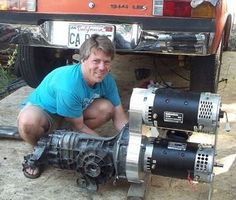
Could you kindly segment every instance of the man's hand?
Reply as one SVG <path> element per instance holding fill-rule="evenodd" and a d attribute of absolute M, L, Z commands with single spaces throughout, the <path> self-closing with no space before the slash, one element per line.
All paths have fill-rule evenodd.
<path fill-rule="evenodd" d="M 73 129 L 80 132 L 94 135 L 98 136 L 98 134 L 92 129 L 87 126 L 84 122 L 83 115 L 82 117 L 76 118 L 66 118 L 66 122 L 67 121 L 71 124 Z"/>

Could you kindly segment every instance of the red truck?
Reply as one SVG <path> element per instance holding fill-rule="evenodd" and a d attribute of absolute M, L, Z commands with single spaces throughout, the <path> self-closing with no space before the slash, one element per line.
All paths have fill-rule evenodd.
<path fill-rule="evenodd" d="M 195 91 L 205 91 L 216 92 L 218 84 L 221 61 L 222 51 L 227 48 L 232 22 L 232 16 L 227 10 L 227 0 L 221 0 L 110 0 L 104 1 L 98 0 L 0 0 L 0 43 L 4 44 L 17 44 L 18 52 L 16 62 L 16 66 L 27 83 L 32 87 L 36 87 L 47 73 L 58 66 L 65 65 L 74 53 L 79 51 L 79 47 L 84 40 L 92 34 L 96 33 L 107 35 L 115 44 L 117 53 L 136 53 L 143 54 L 150 53 L 154 54 L 179 55 L 186 57 L 190 62 L 190 90 Z"/>

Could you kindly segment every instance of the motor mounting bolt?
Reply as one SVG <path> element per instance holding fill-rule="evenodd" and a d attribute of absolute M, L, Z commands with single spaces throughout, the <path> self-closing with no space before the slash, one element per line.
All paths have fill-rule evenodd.
<path fill-rule="evenodd" d="M 155 164 L 152 164 L 151 168 L 154 169 L 155 169 Z"/>
<path fill-rule="evenodd" d="M 158 116 L 155 112 L 153 115 L 153 119 L 157 119 Z"/>
<path fill-rule="evenodd" d="M 204 126 L 203 125 L 199 125 L 198 128 L 199 131 L 201 132 L 203 130 Z"/>
<path fill-rule="evenodd" d="M 199 151 L 202 151 L 203 150 L 203 146 L 200 144 L 197 146 L 199 147 Z"/>
<path fill-rule="evenodd" d="M 199 181 L 200 180 L 200 176 L 198 175 L 197 174 L 194 178 L 195 181 Z"/>

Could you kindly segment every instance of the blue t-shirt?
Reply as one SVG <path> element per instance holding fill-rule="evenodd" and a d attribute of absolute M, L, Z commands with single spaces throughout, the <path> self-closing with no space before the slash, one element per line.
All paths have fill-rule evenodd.
<path fill-rule="evenodd" d="M 106 75 L 102 82 L 96 83 L 94 87 L 90 87 L 84 79 L 82 74 L 81 67 L 78 63 L 74 65 L 65 66 L 57 68 L 48 74 L 43 80 L 40 84 L 29 96 L 23 103 L 23 105 L 29 102 L 33 104 L 33 105 L 37 105 L 51 113 L 60 115 L 66 117 L 76 118 L 82 116 L 82 112 L 97 98 L 104 98 L 108 100 L 115 106 L 121 105 L 121 103 L 116 84 L 111 74 L 110 73 Z"/>

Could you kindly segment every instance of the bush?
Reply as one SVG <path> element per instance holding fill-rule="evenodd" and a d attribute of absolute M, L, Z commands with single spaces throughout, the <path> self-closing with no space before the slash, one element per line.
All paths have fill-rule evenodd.
<path fill-rule="evenodd" d="M 0 99 L 9 93 L 6 91 L 7 86 L 14 80 L 16 79 L 16 77 L 13 73 L 14 70 L 13 69 L 15 60 L 16 52 L 16 48 L 14 47 L 9 47 L 5 49 L 0 51 Z"/>

